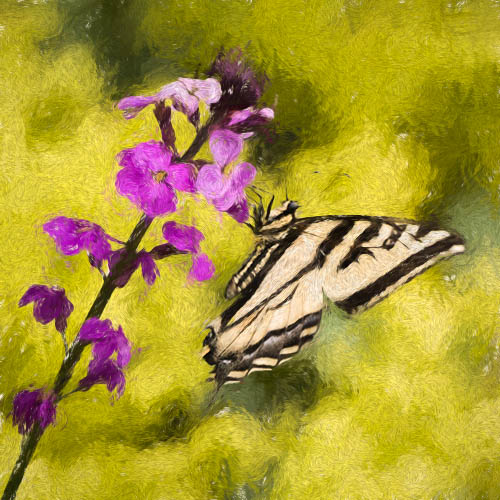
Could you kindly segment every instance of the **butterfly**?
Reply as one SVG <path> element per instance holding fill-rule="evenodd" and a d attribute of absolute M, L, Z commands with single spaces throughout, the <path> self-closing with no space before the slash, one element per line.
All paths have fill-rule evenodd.
<path fill-rule="evenodd" d="M 272 199 L 265 211 L 262 203 L 253 208 L 253 224 L 247 224 L 256 236 L 256 247 L 227 285 L 225 295 L 227 299 L 237 298 L 222 314 L 208 325 L 202 355 L 207 363 L 214 365 L 212 373 L 218 387 L 224 384 L 240 382 L 251 372 L 269 370 L 288 360 L 312 340 L 319 327 L 325 304 L 325 295 L 338 307 L 349 314 L 359 313 L 371 307 L 438 261 L 465 252 L 465 241 L 460 235 L 440 228 L 436 224 L 386 217 L 349 215 L 296 218 L 297 202 L 287 201 L 272 211 Z"/>

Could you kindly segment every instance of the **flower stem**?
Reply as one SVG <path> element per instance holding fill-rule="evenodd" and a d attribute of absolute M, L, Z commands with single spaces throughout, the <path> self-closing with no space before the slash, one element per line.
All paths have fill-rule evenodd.
<path fill-rule="evenodd" d="M 190 146 L 183 155 L 180 159 L 180 161 L 191 161 L 198 152 L 204 143 L 208 138 L 211 126 L 213 126 L 224 116 L 217 112 L 214 112 L 204 125 L 199 129 L 193 141 Z"/>
<path fill-rule="evenodd" d="M 134 256 L 137 248 L 153 219 L 144 215 L 133 231 L 125 246 L 127 252 L 117 265 L 114 273 L 106 278 L 85 319 L 93 317 L 100 317 L 116 286 L 113 282 L 114 276 L 119 276 L 122 269 Z M 13 500 L 15 497 L 26 468 L 43 433 L 37 422 L 24 438 L 21 448 L 21 452 L 4 491 L 2 500 Z M 67 351 L 55 380 L 53 391 L 60 400 L 59 395 L 71 378 L 75 366 L 79 360 L 87 343 L 81 342 L 77 337 Z"/>
<path fill-rule="evenodd" d="M 113 283 L 115 277 L 119 276 L 122 270 L 133 257 L 139 244 L 153 220 L 144 214 L 134 229 L 129 239 L 125 245 L 127 252 L 115 268 L 113 273 L 106 278 L 85 319 L 100 317 L 117 285 Z M 23 439 L 20 455 L 14 467 L 3 494 L 2 500 L 13 500 L 24 475 L 27 466 L 43 433 L 43 429 L 36 423 Z M 74 368 L 81 356 L 85 347 L 89 343 L 80 341 L 77 336 L 67 351 L 55 380 L 53 390 L 57 397 L 57 402 L 61 399 L 60 394 L 71 378 Z"/>
<path fill-rule="evenodd" d="M 154 219 L 144 214 L 134 229 L 125 245 L 127 251 L 108 276 L 104 278 L 103 284 L 85 319 L 94 317 L 99 319 L 116 287 L 115 280 L 134 258 L 138 246 Z M 36 422 L 31 429 L 23 439 L 20 454 L 3 493 L 2 500 L 14 500 L 26 469 L 32 457 L 38 443 L 44 431 Z M 53 391 L 56 395 L 58 402 L 62 398 L 61 393 L 71 378 L 74 368 L 80 359 L 84 349 L 89 342 L 81 342 L 77 336 L 66 353 L 54 383 Z M 215 112 L 204 126 L 200 128 L 193 142 L 180 160 L 187 161 L 192 160 L 208 137 L 210 127 L 218 120 Z"/>

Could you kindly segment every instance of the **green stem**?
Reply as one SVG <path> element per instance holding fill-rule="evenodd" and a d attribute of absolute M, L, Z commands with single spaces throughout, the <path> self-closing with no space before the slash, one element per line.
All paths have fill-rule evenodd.
<path fill-rule="evenodd" d="M 116 287 L 114 282 L 135 256 L 137 247 L 154 219 L 143 215 L 133 231 L 125 245 L 127 252 L 117 264 L 110 275 L 105 278 L 102 286 L 85 319 L 93 318 L 99 318 L 103 312 Z M 2 500 L 14 500 L 26 469 L 32 457 L 38 443 L 44 431 L 36 422 L 23 439 L 20 454 L 13 469 L 3 494 Z M 67 351 L 55 380 L 53 390 L 57 397 L 56 402 L 60 401 L 62 391 L 71 378 L 74 368 L 80 359 L 84 349 L 89 343 L 79 341 L 78 335 Z M 215 124 L 218 119 L 214 114 L 198 132 L 192 144 L 180 159 L 180 161 L 191 161 L 198 152 L 203 144 L 208 138 L 210 127 Z"/>

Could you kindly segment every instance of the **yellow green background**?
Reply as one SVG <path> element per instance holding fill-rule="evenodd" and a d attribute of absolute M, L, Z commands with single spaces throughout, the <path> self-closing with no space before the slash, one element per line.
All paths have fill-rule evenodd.
<path fill-rule="evenodd" d="M 241 47 L 271 79 L 263 101 L 276 109 L 274 141 L 255 140 L 244 153 L 259 169 L 256 185 L 284 200 L 285 194 L 301 203 L 300 215 L 361 214 L 433 219 L 462 233 L 467 241 L 467 253 L 437 265 L 365 314 L 350 319 L 331 306 L 314 345 L 274 372 L 251 375 L 242 385 L 225 387 L 210 407 L 213 386 L 205 382 L 210 368 L 199 356 L 205 324 L 224 309 L 223 287 L 254 244 L 250 231 L 225 215 L 221 218 L 203 201 L 186 200 L 175 220 L 198 225 L 207 236 L 202 249 L 215 260 L 216 278 L 205 284 L 186 285 L 189 257 L 179 256 L 160 262 L 161 278 L 149 289 L 138 272 L 127 287 L 115 293 L 103 316 L 121 325 L 138 350 L 128 369 L 125 395 L 112 405 L 104 385 L 65 399 L 58 407 L 57 426 L 47 428 L 20 488 L 18 498 L 43 500 L 128 499 L 500 499 L 500 3 L 493 0 L 60 0 L 0 0 L 0 242 L 0 488 L 6 482 L 19 451 L 20 437 L 9 416 L 14 395 L 24 388 L 50 386 L 63 357 L 63 346 L 53 326 L 35 323 L 30 306 L 18 310 L 17 301 L 32 283 L 64 286 L 75 307 L 67 334 L 73 339 L 100 286 L 101 276 L 89 267 L 86 256 L 62 257 L 40 226 L 56 215 L 92 219 L 118 239 L 126 239 L 140 216 L 136 209 L 114 191 L 118 151 L 159 135 L 150 109 L 126 122 L 113 104 L 126 95 L 150 93 L 179 77 L 201 76 L 221 47 Z M 161 220 L 156 221 L 144 241 L 147 249 L 161 241 Z M 193 137 L 188 123 L 178 119 L 178 135 L 185 148 Z M 84 376 L 88 352 L 74 375 Z"/>

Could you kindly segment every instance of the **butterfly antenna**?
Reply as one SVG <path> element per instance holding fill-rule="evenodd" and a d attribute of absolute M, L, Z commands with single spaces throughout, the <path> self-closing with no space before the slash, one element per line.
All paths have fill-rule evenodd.
<path fill-rule="evenodd" d="M 268 205 L 266 213 L 266 219 L 268 219 L 269 218 L 272 207 L 274 200 L 274 195 L 273 195 L 269 204 Z"/>

